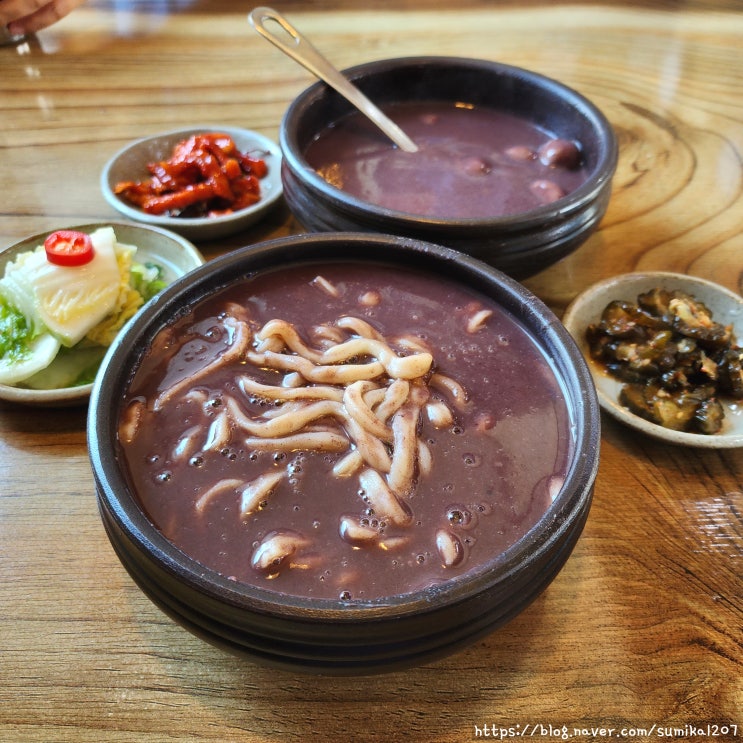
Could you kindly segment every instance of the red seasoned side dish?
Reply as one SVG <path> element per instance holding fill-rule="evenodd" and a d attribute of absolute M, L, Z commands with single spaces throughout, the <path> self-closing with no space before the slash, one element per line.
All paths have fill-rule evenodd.
<path fill-rule="evenodd" d="M 260 180 L 268 174 L 265 161 L 241 152 L 232 138 L 225 133 L 205 133 L 192 136 L 178 143 L 169 159 L 148 163 L 147 168 L 152 177 L 143 182 L 124 181 L 115 185 L 114 192 L 124 200 L 150 214 L 186 217 L 204 217 L 230 213 L 257 203 L 261 197 Z"/>

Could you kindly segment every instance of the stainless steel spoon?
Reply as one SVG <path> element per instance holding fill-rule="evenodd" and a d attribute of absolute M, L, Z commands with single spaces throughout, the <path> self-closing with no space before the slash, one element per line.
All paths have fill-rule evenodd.
<path fill-rule="evenodd" d="M 390 119 L 321 54 L 313 46 L 307 39 L 288 22 L 286 18 L 274 9 L 267 7 L 256 7 L 248 16 L 249 21 L 256 31 L 282 51 L 332 87 L 365 115 L 376 125 L 401 149 L 407 152 L 416 152 L 418 148 L 399 126 Z M 290 36 L 287 41 L 264 26 L 266 21 L 274 21 Z"/>

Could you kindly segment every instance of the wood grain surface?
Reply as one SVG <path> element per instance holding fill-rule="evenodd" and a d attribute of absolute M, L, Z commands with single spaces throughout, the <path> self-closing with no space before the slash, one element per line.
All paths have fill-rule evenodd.
<path fill-rule="evenodd" d="M 564 724 L 574 740 L 611 740 L 589 728 L 611 728 L 637 740 L 656 740 L 663 729 L 687 740 L 733 740 L 732 724 L 743 740 L 743 450 L 689 450 L 649 440 L 604 417 L 600 469 L 589 522 L 570 560 L 546 593 L 508 625 L 455 656 L 410 671 L 340 680 L 269 670 L 213 649 L 172 623 L 135 587 L 113 553 L 98 516 L 86 447 L 86 410 L 28 409 L 0 402 L 0 741 L 70 741 L 468 741 L 492 736 L 501 728 L 532 732 L 535 740 L 554 740 Z M 664 269 L 699 275 L 739 292 L 743 281 L 743 9 L 739 2 L 447 2 L 290 2 L 278 5 L 340 68 L 385 57 L 439 54 L 479 57 L 524 66 L 559 79 L 592 99 L 607 114 L 619 137 L 620 155 L 611 204 L 599 231 L 572 256 L 524 283 L 560 313 L 585 286 L 608 276 L 639 269 Z M 203 123 L 245 126 L 277 139 L 280 118 L 292 98 L 313 81 L 305 71 L 265 42 L 246 23 L 251 6 L 238 2 L 111 2 L 91 2 L 23 46 L 0 49 L 0 249 L 36 231 L 116 217 L 98 189 L 103 163 L 128 140 L 180 126 Z M 299 230 L 281 207 L 266 220 L 233 239 L 199 245 L 208 259 L 234 247 Z"/>

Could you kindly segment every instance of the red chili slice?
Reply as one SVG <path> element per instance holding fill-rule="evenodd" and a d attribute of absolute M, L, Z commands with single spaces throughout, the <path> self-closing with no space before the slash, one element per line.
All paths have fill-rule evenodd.
<path fill-rule="evenodd" d="M 49 235 L 44 242 L 47 260 L 52 263 L 63 266 L 81 266 L 91 261 L 95 255 L 92 241 L 89 235 L 82 232 L 71 230 L 60 230 Z"/>

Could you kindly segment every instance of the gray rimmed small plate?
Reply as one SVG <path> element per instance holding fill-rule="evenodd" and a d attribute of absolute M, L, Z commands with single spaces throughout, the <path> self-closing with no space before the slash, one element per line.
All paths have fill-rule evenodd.
<path fill-rule="evenodd" d="M 169 283 L 204 263 L 205 259 L 192 243 L 179 235 L 158 227 L 131 224 L 123 222 L 109 221 L 105 222 L 60 227 L 56 229 L 68 229 L 91 233 L 100 227 L 113 226 L 118 242 L 137 246 L 136 260 L 140 263 L 151 262 L 163 267 L 165 280 Z M 53 389 L 34 389 L 0 384 L 0 399 L 32 406 L 60 407 L 86 404 L 92 390 L 93 384 Z M 42 244 L 47 236 L 57 230 L 50 230 L 26 238 L 0 251 L 0 277 L 4 274 L 6 265 L 21 253 L 32 250 Z"/>
<path fill-rule="evenodd" d="M 743 298 L 718 284 L 701 278 L 672 272 L 646 272 L 623 274 L 594 284 L 575 298 L 568 308 L 563 318 L 563 323 L 576 341 L 588 363 L 596 386 L 600 405 L 604 411 L 619 421 L 650 436 L 672 444 L 708 448 L 728 448 L 743 447 L 743 402 L 722 398 L 725 416 L 721 433 L 708 435 L 675 431 L 650 422 L 632 413 L 618 401 L 623 383 L 613 377 L 597 362 L 591 358 L 585 334 L 587 326 L 598 321 L 604 308 L 613 300 L 637 301 L 638 295 L 654 288 L 678 289 L 692 296 L 706 305 L 712 313 L 715 321 L 732 325 L 736 338 L 743 338 Z"/>
<path fill-rule="evenodd" d="M 193 240 L 211 240 L 240 232 L 263 218 L 282 196 L 283 190 L 281 175 L 281 152 L 279 146 L 268 138 L 252 130 L 220 125 L 202 125 L 160 133 L 134 141 L 114 154 L 104 167 L 100 179 L 100 186 L 105 200 L 126 218 L 171 230 Z M 253 205 L 223 215 L 191 218 L 150 214 L 127 202 L 114 192 L 119 182 L 147 180 L 151 175 L 147 169 L 149 163 L 166 160 L 171 156 L 174 146 L 192 136 L 209 132 L 221 132 L 229 135 L 241 152 L 265 161 L 268 173 L 260 181 L 261 199 Z"/>

